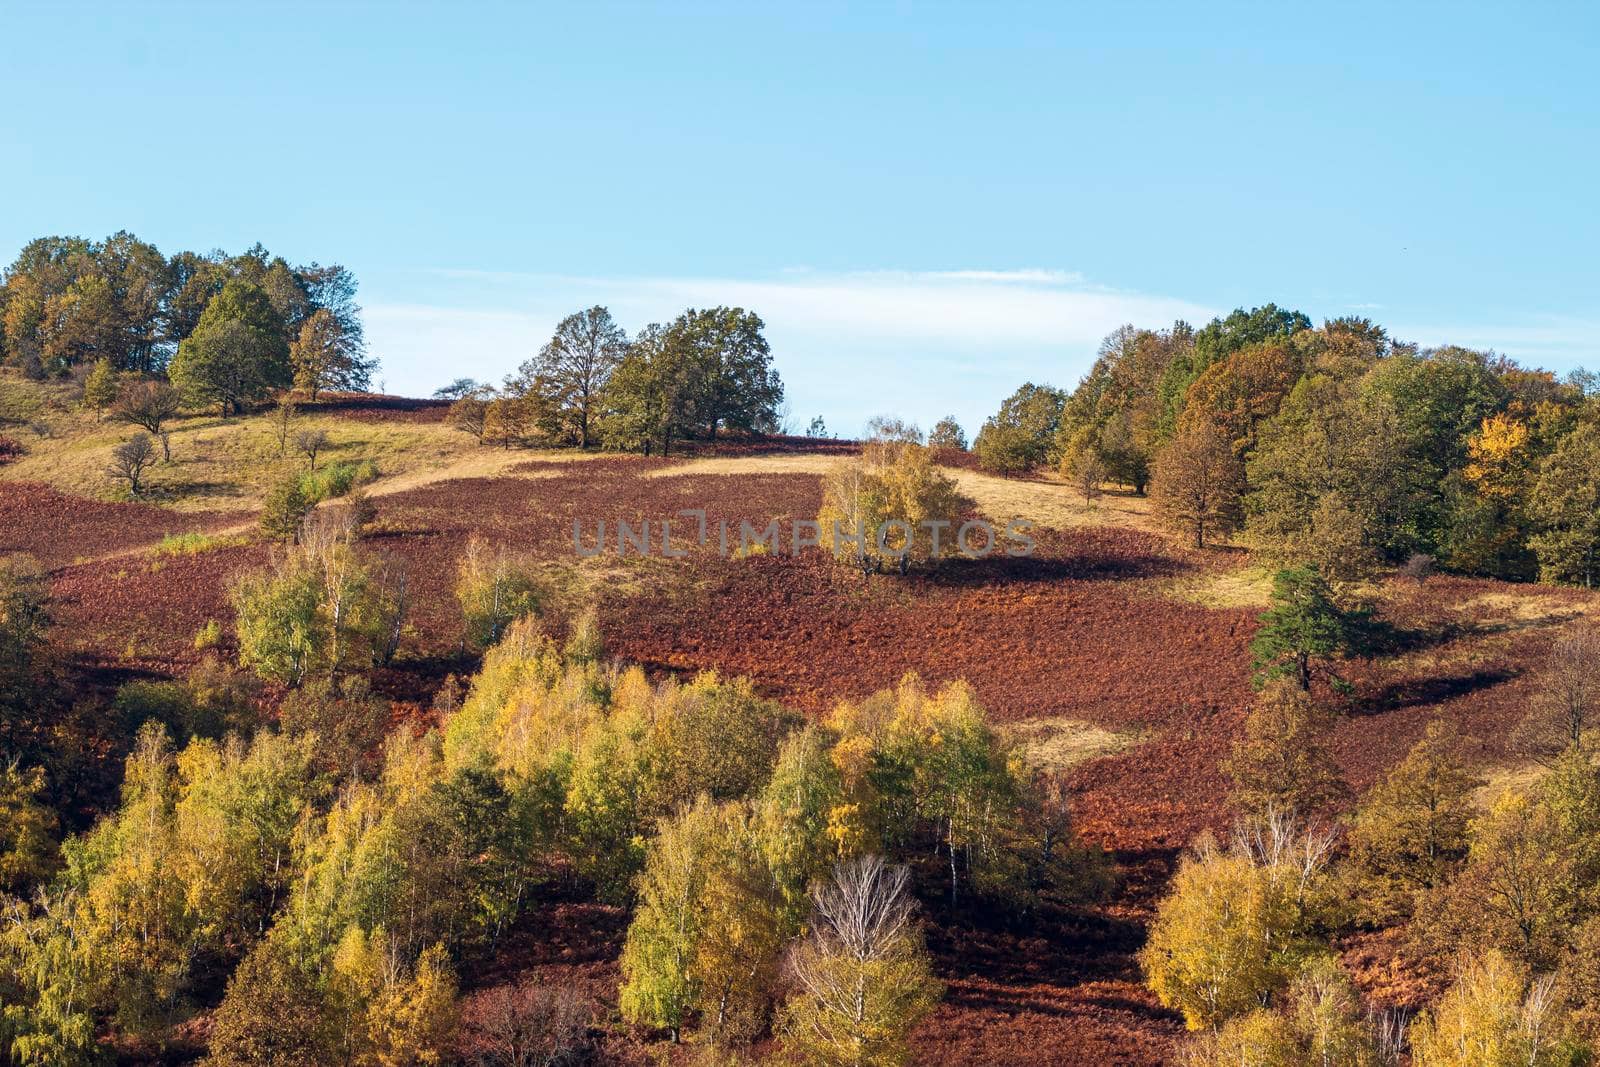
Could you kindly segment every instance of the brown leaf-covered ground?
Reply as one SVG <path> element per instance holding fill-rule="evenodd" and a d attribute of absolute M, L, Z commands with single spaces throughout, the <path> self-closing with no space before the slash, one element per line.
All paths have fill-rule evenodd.
<path fill-rule="evenodd" d="M 788 524 L 816 515 L 821 479 L 810 473 L 705 474 L 635 458 L 534 459 L 505 476 L 442 481 L 382 496 L 371 548 L 406 561 L 417 606 L 402 662 L 380 679 L 386 692 L 424 708 L 447 670 L 467 670 L 451 591 L 455 562 L 472 534 L 542 561 L 553 579 L 552 626 L 586 600 L 597 602 L 611 652 L 657 671 L 715 670 L 752 676 L 764 690 L 812 713 L 891 684 L 910 670 L 933 682 L 964 678 L 1001 723 L 1055 720 L 1091 724 L 1137 741 L 1071 769 L 1079 828 L 1114 853 L 1122 880 L 1111 902 L 1096 909 L 1047 909 L 1019 923 L 991 913 L 954 916 L 930 900 L 930 941 L 948 990 L 944 1004 L 915 1036 L 919 1064 L 1155 1064 L 1169 1061 L 1182 1026 L 1141 987 L 1134 959 L 1145 925 L 1181 850 L 1201 831 L 1227 825 L 1226 782 L 1219 768 L 1251 698 L 1247 647 L 1258 609 L 1208 606 L 1172 595 L 1173 583 L 1241 566 L 1236 553 L 1186 551 L 1147 531 L 1087 527 L 1040 533 L 1033 558 L 951 562 L 933 573 L 865 578 L 812 552 L 725 559 L 715 550 L 719 523 Z M 1357 687 L 1333 741 L 1351 785 L 1365 789 L 1441 714 L 1455 720 L 1486 769 L 1514 763 L 1505 735 L 1524 712 L 1532 670 L 1563 623 L 1596 607 L 1590 594 L 1439 577 L 1422 586 L 1392 580 L 1377 590 L 1385 617 L 1407 634 L 1404 654 L 1349 671 Z M 192 635 L 209 619 L 228 620 L 225 585 L 229 573 L 264 562 L 269 549 L 256 543 L 161 559 L 136 550 L 174 531 L 225 527 L 239 516 L 179 516 L 144 506 L 98 504 L 31 487 L 0 486 L 0 551 L 29 551 L 51 569 L 59 645 L 84 671 L 178 673 L 196 661 Z M 558 896 L 537 908 L 495 959 L 468 979 L 475 986 L 532 973 L 585 990 L 604 1018 L 612 1010 L 623 917 L 583 901 Z M 676 514 L 686 507 L 706 510 L 711 542 L 676 560 L 577 556 L 572 545 L 574 520 L 590 544 L 596 522 L 630 521 L 674 519 L 674 543 L 689 542 L 696 522 Z M 1356 940 L 1346 954 L 1369 990 L 1393 1002 L 1407 999 L 1406 975 L 1395 973 L 1395 946 L 1380 937 Z M 647 1059 L 634 1039 L 612 1032 L 606 1053 L 618 1062 Z M 438 418 L 432 406 L 404 412 L 405 417 Z"/>

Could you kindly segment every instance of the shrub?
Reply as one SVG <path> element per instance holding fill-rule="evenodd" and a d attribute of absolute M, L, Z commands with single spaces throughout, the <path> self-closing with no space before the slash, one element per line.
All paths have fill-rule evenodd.
<path fill-rule="evenodd" d="M 314 503 L 347 495 L 357 487 L 375 481 L 379 475 L 379 470 L 370 460 L 331 463 L 320 470 L 300 475 L 302 491 Z"/>

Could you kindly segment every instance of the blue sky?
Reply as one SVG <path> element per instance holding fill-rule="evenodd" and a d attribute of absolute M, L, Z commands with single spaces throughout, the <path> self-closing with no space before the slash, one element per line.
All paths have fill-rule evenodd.
<path fill-rule="evenodd" d="M 819 413 L 846 433 L 880 410 L 930 422 L 952 411 L 972 430 L 1023 379 L 1075 383 L 1104 333 L 1124 320 L 1152 326 L 1274 300 L 1322 317 L 1366 313 L 1408 340 L 1486 345 L 1549 368 L 1600 364 L 1600 206 L 1600 4 L 956 4 L 185 5 L 21 5 L 0 0 L 0 260 L 37 234 L 135 232 L 166 250 L 263 244 L 295 261 L 340 261 L 355 269 L 388 389 L 422 394 L 461 374 L 497 379 L 534 351 L 561 313 L 601 301 L 631 330 L 693 304 L 740 303 L 764 315 L 797 420 Z"/>

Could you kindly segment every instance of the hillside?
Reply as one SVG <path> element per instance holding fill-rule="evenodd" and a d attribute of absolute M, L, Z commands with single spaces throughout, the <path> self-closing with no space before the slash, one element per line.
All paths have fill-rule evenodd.
<path fill-rule="evenodd" d="M 472 536 L 534 560 L 551 590 L 543 624 L 559 635 L 583 606 L 595 606 L 608 653 L 660 676 L 711 670 L 750 677 L 761 692 L 814 717 L 917 673 L 930 684 L 964 678 L 988 712 L 1035 760 L 1067 777 L 1078 832 L 1110 851 L 1120 880 L 1108 902 L 1087 906 L 1050 903 L 1023 923 L 925 898 L 936 970 L 948 992 L 913 1040 L 917 1063 L 1155 1064 L 1169 1061 L 1184 1026 L 1143 984 L 1133 956 L 1182 851 L 1204 830 L 1224 831 L 1232 818 L 1223 766 L 1252 700 L 1249 644 L 1271 583 L 1242 547 L 1184 548 L 1160 532 L 1141 497 L 1112 490 L 1090 505 L 1059 480 L 1004 478 L 957 466 L 947 468 L 980 514 L 999 522 L 1022 515 L 1039 525 L 1034 557 L 952 561 L 931 572 L 866 578 L 815 553 L 728 559 L 702 546 L 679 560 L 575 556 L 572 524 L 669 518 L 685 507 L 704 508 L 708 522 L 792 523 L 818 514 L 824 475 L 848 448 L 830 440 L 731 441 L 690 456 L 666 458 L 484 447 L 444 424 L 442 404 L 343 394 L 302 410 L 297 428 L 325 430 L 333 443 L 317 463 L 372 463 L 375 517 L 363 542 L 378 555 L 404 562 L 413 609 L 397 657 L 374 675 L 398 722 L 428 725 L 446 675 L 471 673 L 453 590 L 456 565 Z M 52 644 L 80 697 L 105 696 L 129 679 L 179 678 L 203 659 L 195 635 L 211 620 L 222 624 L 221 652 L 233 653 L 229 576 L 264 563 L 272 551 L 255 527 L 268 486 L 307 459 L 279 455 L 267 415 L 186 418 L 173 425 L 171 463 L 156 465 L 148 495 L 129 501 L 103 473 L 107 453 L 128 429 L 74 410 L 62 394 L 0 379 L 0 434 L 21 442 L 25 454 L 0 468 L 0 554 L 28 553 L 48 571 Z M 1496 784 L 1535 774 L 1507 740 L 1529 702 L 1534 670 L 1564 627 L 1600 616 L 1600 596 L 1578 590 L 1462 578 L 1382 576 L 1366 590 L 1382 620 L 1408 637 L 1401 651 L 1355 665 L 1329 745 L 1353 790 L 1366 790 L 1442 716 L 1457 725 L 1473 767 Z M 463 972 L 463 987 L 477 990 L 530 973 L 580 990 L 612 1019 L 625 914 L 574 893 L 541 900 L 490 958 Z M 1346 962 L 1376 1004 L 1415 1008 L 1438 991 L 1438 977 L 1395 966 L 1395 944 L 1380 933 L 1343 942 Z M 622 1026 L 609 1026 L 605 1046 L 616 1059 L 646 1063 L 655 1052 Z M 111 782 L 123 750 L 107 741 L 99 773 Z"/>

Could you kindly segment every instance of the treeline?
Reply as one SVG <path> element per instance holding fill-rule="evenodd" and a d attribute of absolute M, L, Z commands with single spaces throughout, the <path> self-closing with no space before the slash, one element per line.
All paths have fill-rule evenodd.
<path fill-rule="evenodd" d="M 758 315 L 740 308 L 689 309 L 668 324 L 649 324 L 631 341 L 606 308 L 597 306 L 564 318 L 547 344 L 496 389 L 465 378 L 439 390 L 436 396 L 454 400 L 449 419 L 482 442 L 587 448 L 596 443 L 608 448 L 668 454 L 677 441 L 714 438 L 722 431 L 779 433 L 784 392 Z"/>
<path fill-rule="evenodd" d="M 1070 393 L 1044 385 L 1025 384 L 986 422 L 973 447 L 983 466 L 1009 474 L 1054 465 L 1091 497 L 1107 482 L 1150 493 L 1161 515 L 1196 544 L 1242 530 L 1249 543 L 1285 563 L 1314 563 L 1333 579 L 1357 578 L 1377 566 L 1426 557 L 1455 572 L 1515 579 L 1594 584 L 1600 564 L 1600 377 L 1579 371 L 1563 379 L 1490 353 L 1449 346 L 1420 352 L 1364 318 L 1337 319 L 1315 328 L 1305 315 L 1268 305 L 1215 320 L 1197 331 L 1182 321 L 1163 331 L 1124 326 L 1106 338 L 1090 371 Z"/>
<path fill-rule="evenodd" d="M 294 387 L 314 395 L 323 388 L 366 389 L 376 364 L 367 351 L 353 275 L 341 265 L 291 265 L 258 244 L 241 254 L 180 252 L 170 258 L 130 233 L 120 232 L 99 243 L 75 237 L 45 237 L 28 243 L 0 280 L 0 353 L 4 363 L 33 378 L 65 375 L 79 368 L 96 368 L 102 393 L 107 379 L 120 374 L 170 378 L 193 406 L 217 404 L 226 412 L 267 396 L 270 391 Z"/>
<path fill-rule="evenodd" d="M 527 561 L 475 541 L 459 561 L 456 588 L 466 644 L 488 650 L 468 690 L 448 682 L 437 701 L 438 729 L 387 733 L 391 708 L 367 686 L 366 671 L 391 655 L 406 611 L 404 579 L 362 546 L 360 508 L 354 502 L 311 516 L 296 542 L 231 586 L 241 671 L 210 659 L 184 681 L 128 683 L 117 695 L 112 716 L 137 735 L 116 811 L 59 846 L 41 775 L 18 764 L 0 789 L 0 1047 L 19 1065 L 79 1064 L 105 1057 L 109 1041 L 143 1046 L 170 1038 L 176 1026 L 211 1010 L 210 1064 L 520 1062 L 504 1049 L 580 1049 L 618 1021 L 650 1039 L 693 1039 L 726 1051 L 772 1035 L 798 1058 L 822 1064 L 903 1063 L 908 1033 L 940 997 L 916 912 L 919 897 L 954 911 L 1026 911 L 1103 893 L 1110 873 L 1103 855 L 1075 841 L 1061 778 L 1027 762 L 961 683 L 930 691 L 915 678 L 861 701 L 841 703 L 819 724 L 757 694 L 747 679 L 648 680 L 642 670 L 607 660 L 594 617 L 581 615 L 558 645 L 537 621 L 552 597 Z M 617 1019 L 593 1019 L 591 1006 L 535 981 L 460 1003 L 457 975 L 483 965 L 511 928 L 558 887 L 629 908 Z M 42 617 L 22 577 L 13 585 L 17 648 L 42 648 Z M 33 697 L 20 677 L 0 691 L 22 717 Z M 264 706 L 264 681 L 288 687 L 274 715 Z"/>

